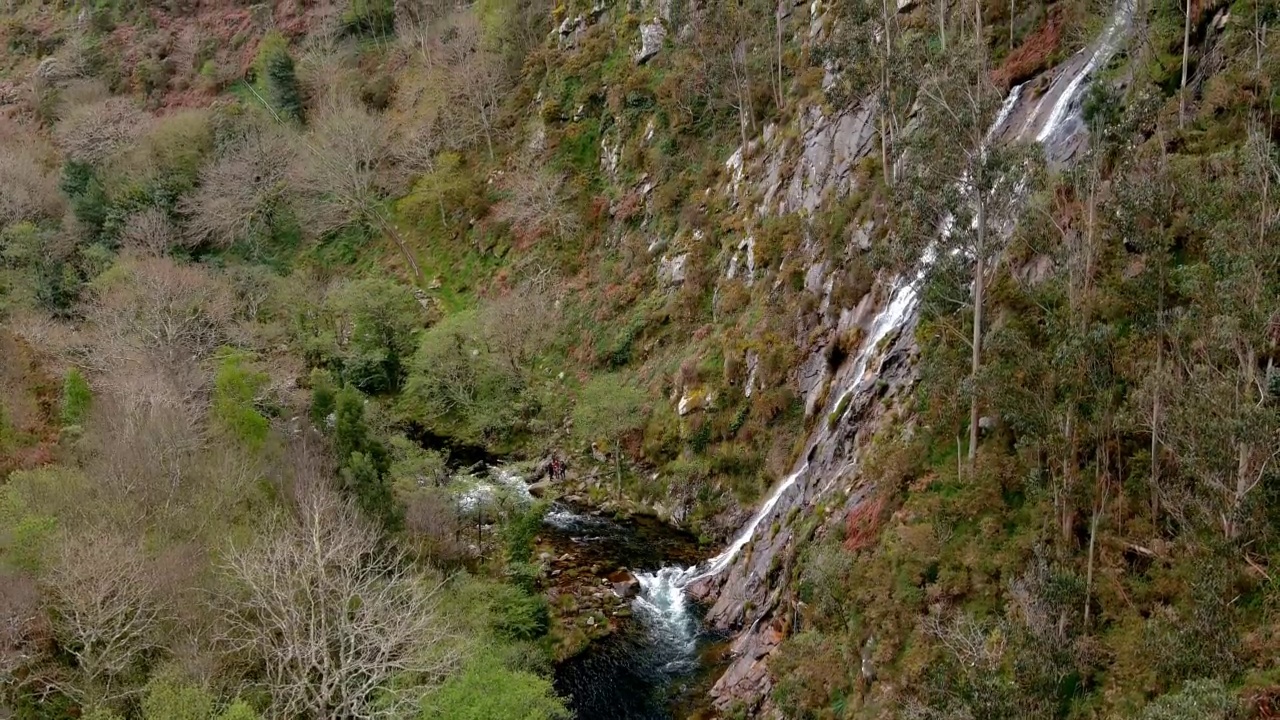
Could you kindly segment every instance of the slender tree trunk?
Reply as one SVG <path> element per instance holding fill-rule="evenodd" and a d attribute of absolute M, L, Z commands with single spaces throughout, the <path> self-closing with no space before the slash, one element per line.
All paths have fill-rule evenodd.
<path fill-rule="evenodd" d="M 1159 450 L 1159 428 L 1161 408 L 1161 387 L 1163 376 L 1163 341 L 1162 335 L 1157 337 L 1156 387 L 1153 393 L 1151 441 L 1150 446 L 1150 459 L 1151 465 L 1150 474 L 1152 524 L 1158 527 L 1160 507 Z"/>
<path fill-rule="evenodd" d="M 983 38 L 982 0 L 975 0 L 975 38 L 983 59 L 983 67 L 985 68 L 986 51 Z"/>
<path fill-rule="evenodd" d="M 1101 517 L 1105 510 L 1105 505 L 1107 498 L 1105 479 L 1103 479 L 1103 486 L 1100 498 L 1091 517 L 1086 579 L 1086 594 L 1084 608 L 1084 627 L 1087 632 L 1091 616 L 1091 603 L 1096 540 L 1098 525 Z"/>
<path fill-rule="evenodd" d="M 1246 443 L 1241 442 L 1237 444 L 1237 474 L 1235 491 L 1228 504 L 1227 513 L 1224 517 L 1224 533 L 1227 540 L 1236 540 L 1239 535 L 1238 519 L 1243 501 L 1250 488 L 1249 477 L 1249 466 L 1252 453 L 1250 446 Z"/>
<path fill-rule="evenodd" d="M 963 459 L 964 455 L 962 449 L 962 444 L 961 435 L 957 433 L 956 438 L 957 454 L 956 458 L 957 466 L 957 480 L 962 480 L 964 475 L 963 470 Z"/>
<path fill-rule="evenodd" d="M 971 465 L 975 461 L 979 434 L 979 396 L 977 384 L 981 363 L 981 345 L 982 341 L 985 268 L 985 257 L 986 203 L 979 186 L 977 205 L 977 239 L 974 275 L 974 312 L 970 383 L 971 397 L 968 459 Z"/>
<path fill-rule="evenodd" d="M 1189 45 L 1191 22 L 1192 0 L 1186 0 L 1186 11 L 1184 23 L 1183 54 L 1182 58 L 1181 79 L 1179 110 L 1179 129 L 1183 127 L 1185 119 L 1186 99 L 1186 89 L 1188 78 Z"/>
<path fill-rule="evenodd" d="M 1078 470 L 1076 434 L 1076 425 L 1073 410 L 1069 409 L 1065 423 L 1066 456 L 1063 461 L 1063 480 L 1059 506 L 1059 528 L 1064 548 L 1071 539 L 1074 522 L 1074 515 L 1071 499 L 1071 495 L 1076 485 L 1076 477 Z"/>
<path fill-rule="evenodd" d="M 779 5 L 775 10 L 775 19 L 776 71 L 777 75 L 776 79 L 775 100 L 778 110 L 782 109 L 785 99 L 783 94 L 784 90 L 783 85 L 783 39 L 781 6 Z"/>
<path fill-rule="evenodd" d="M 940 41 L 940 50 L 945 53 L 947 48 L 946 35 L 946 0 L 938 0 L 938 21 Z"/>
<path fill-rule="evenodd" d="M 888 147 L 889 143 L 886 130 L 886 121 L 882 107 L 879 122 L 880 147 L 881 153 L 883 180 L 886 186 L 891 187 L 893 183 L 889 158 L 889 152 Z"/>
<path fill-rule="evenodd" d="M 622 478 L 621 461 L 620 440 L 615 439 L 615 464 L 616 474 L 615 497 L 617 501 L 621 501 L 621 492 Z"/>
<path fill-rule="evenodd" d="M 414 272 L 416 278 L 420 283 L 424 278 L 422 272 L 415 258 L 403 239 L 399 231 L 391 221 L 380 213 L 378 214 L 378 222 L 382 227 L 383 231 L 391 237 L 406 260 Z"/>
<path fill-rule="evenodd" d="M 1009 10 L 1010 14 L 1009 23 L 1009 51 L 1012 52 L 1014 48 L 1014 37 L 1015 33 L 1014 29 L 1015 9 L 1015 0 L 1010 0 Z"/>

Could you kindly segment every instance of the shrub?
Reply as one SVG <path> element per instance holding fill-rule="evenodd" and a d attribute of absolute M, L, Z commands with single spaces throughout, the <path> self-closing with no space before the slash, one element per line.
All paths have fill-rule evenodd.
<path fill-rule="evenodd" d="M 269 421 L 254 407 L 257 396 L 268 381 L 268 376 L 250 366 L 253 357 L 246 353 L 228 350 L 221 353 L 215 380 L 213 399 L 213 415 L 222 429 L 239 442 L 252 449 L 259 449 L 265 443 L 269 430 Z"/>
<path fill-rule="evenodd" d="M 1178 692 L 1167 694 L 1158 698 L 1145 707 L 1140 720 L 1229 720 L 1240 716 L 1240 703 L 1237 697 L 1225 687 L 1221 681 L 1201 679 L 1189 682 Z"/>
<path fill-rule="evenodd" d="M 65 377 L 63 386 L 61 420 L 64 426 L 80 426 L 87 415 L 92 399 L 92 392 L 82 373 L 75 367 L 69 369 Z"/>
<path fill-rule="evenodd" d="M 393 0 L 352 0 L 342 16 L 342 21 L 345 31 L 353 35 L 378 36 L 387 36 L 393 32 L 395 20 L 395 9 Z"/>
<path fill-rule="evenodd" d="M 550 681 L 530 672 L 508 669 L 495 652 L 483 650 L 477 657 L 472 659 L 460 674 L 449 680 L 441 688 L 425 697 L 422 705 L 421 720 L 490 720 L 495 717 L 511 720 L 566 720 L 571 717 L 562 700 L 556 697 Z"/>

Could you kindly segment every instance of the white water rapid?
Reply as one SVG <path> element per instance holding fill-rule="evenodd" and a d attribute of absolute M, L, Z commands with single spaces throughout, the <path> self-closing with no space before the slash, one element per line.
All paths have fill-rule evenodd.
<path fill-rule="evenodd" d="M 533 498 L 524 479 L 510 468 L 501 466 L 488 468 L 488 479 L 480 477 L 470 477 L 470 485 L 458 495 L 458 504 L 460 511 L 469 512 L 492 503 L 500 496 L 507 496 L 521 503 L 531 503 Z"/>

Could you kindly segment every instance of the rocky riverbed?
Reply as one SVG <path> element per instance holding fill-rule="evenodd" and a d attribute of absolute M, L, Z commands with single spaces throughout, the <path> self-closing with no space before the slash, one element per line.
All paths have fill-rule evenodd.
<path fill-rule="evenodd" d="M 697 699 L 705 696 L 712 668 L 717 668 L 723 638 L 706 630 L 701 622 L 702 608 L 687 599 L 681 587 L 671 582 L 671 576 L 703 558 L 694 537 L 650 516 L 616 517 L 592 513 L 582 508 L 555 502 L 545 518 L 543 531 L 537 539 L 538 559 L 543 566 L 544 589 L 550 601 L 559 662 L 555 680 L 559 691 L 569 697 L 577 720 L 627 719 L 650 720 L 698 717 Z"/>

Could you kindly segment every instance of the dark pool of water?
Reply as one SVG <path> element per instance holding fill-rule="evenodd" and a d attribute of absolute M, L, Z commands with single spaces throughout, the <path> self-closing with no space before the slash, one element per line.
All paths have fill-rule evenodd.
<path fill-rule="evenodd" d="M 591 516 L 577 509 L 557 505 L 548 516 L 546 534 L 557 537 L 558 544 L 571 543 L 577 555 L 604 568 L 627 567 L 642 580 L 642 592 L 632 603 L 633 616 L 617 632 L 592 644 L 587 650 L 557 666 L 555 681 L 558 692 L 569 698 L 576 720 L 684 720 L 702 715 L 700 709 L 725 638 L 704 628 L 701 621 L 705 610 L 685 598 L 682 591 L 666 582 L 672 570 L 695 564 L 702 558 L 693 537 L 657 521 L 645 518 L 623 521 Z"/>

